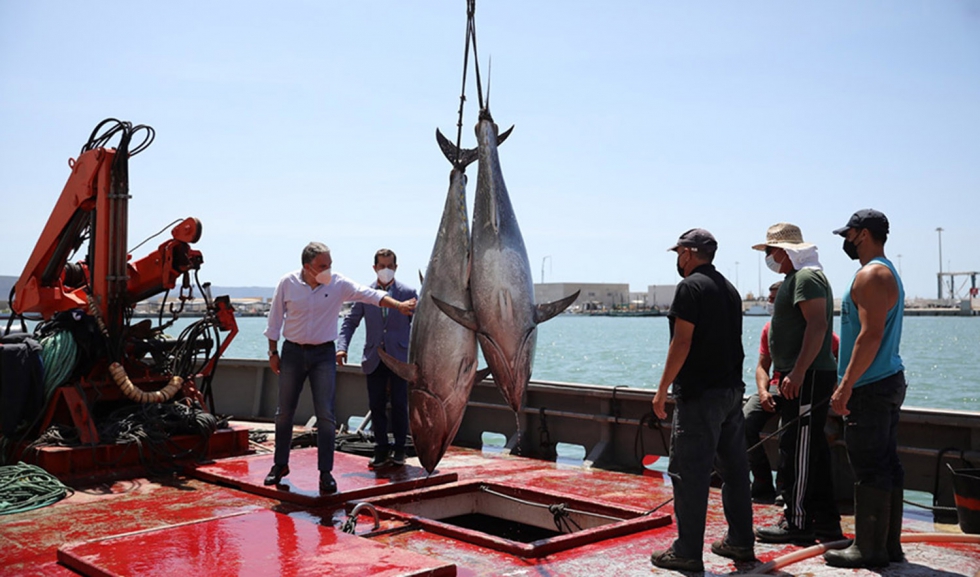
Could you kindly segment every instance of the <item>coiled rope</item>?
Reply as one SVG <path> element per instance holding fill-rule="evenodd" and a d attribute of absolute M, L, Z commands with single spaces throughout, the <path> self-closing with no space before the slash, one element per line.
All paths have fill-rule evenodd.
<path fill-rule="evenodd" d="M 40 467 L 20 462 L 16 465 L 0 466 L 0 515 L 12 514 L 29 511 L 50 505 L 74 493 L 72 489 L 63 484 L 55 477 Z"/>
<path fill-rule="evenodd" d="M 41 357 L 44 369 L 44 383 L 45 399 L 50 399 L 55 389 L 66 382 L 74 370 L 78 359 L 78 348 L 70 331 L 64 330 L 59 330 L 41 338 L 39 342 L 42 348 Z"/>

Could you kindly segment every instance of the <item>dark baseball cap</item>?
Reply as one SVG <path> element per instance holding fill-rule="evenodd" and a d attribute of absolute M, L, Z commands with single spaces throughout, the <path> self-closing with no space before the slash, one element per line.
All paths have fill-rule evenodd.
<path fill-rule="evenodd" d="M 699 228 L 694 228 L 683 233 L 675 244 L 667 250 L 672 251 L 676 250 L 680 247 L 697 248 L 708 248 L 717 249 L 717 241 L 709 231 Z"/>
<path fill-rule="evenodd" d="M 850 218 L 846 226 L 833 231 L 833 234 L 845 236 L 847 230 L 852 229 L 867 229 L 873 232 L 888 234 L 889 230 L 889 222 L 886 216 L 882 213 L 873 209 L 863 209 L 854 213 Z"/>

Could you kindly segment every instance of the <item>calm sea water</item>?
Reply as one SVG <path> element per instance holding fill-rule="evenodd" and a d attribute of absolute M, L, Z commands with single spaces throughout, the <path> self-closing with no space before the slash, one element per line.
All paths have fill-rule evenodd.
<path fill-rule="evenodd" d="M 655 388 L 662 373 L 669 337 L 667 317 L 614 318 L 561 315 L 540 325 L 533 378 L 539 380 Z M 901 350 L 909 385 L 905 406 L 980 411 L 980 317 L 906 317 Z M 266 359 L 267 342 L 262 333 L 266 324 L 266 318 L 238 318 L 239 332 L 225 356 L 229 358 Z M 760 332 L 768 317 L 744 317 L 743 338 L 745 351 L 744 380 L 752 391 Z M 351 362 L 359 363 L 365 330 L 363 326 L 358 329 L 351 347 Z M 180 321 L 170 332 L 175 335 L 194 318 Z M 835 318 L 835 330 L 839 330 L 839 318 Z"/>

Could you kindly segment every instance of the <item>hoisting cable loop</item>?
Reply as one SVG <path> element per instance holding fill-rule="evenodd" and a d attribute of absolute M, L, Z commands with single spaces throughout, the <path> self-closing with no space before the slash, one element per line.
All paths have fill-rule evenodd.
<path fill-rule="evenodd" d="M 484 492 L 522 504 L 534 507 L 545 508 L 556 515 L 556 525 L 557 523 L 558 510 L 562 516 L 567 516 L 572 513 L 604 519 L 615 522 L 624 521 L 625 519 L 593 512 L 583 511 L 570 508 L 564 503 L 549 505 L 525 500 L 509 495 L 492 490 L 486 485 L 481 485 L 480 490 Z M 573 519 L 571 522 L 578 526 Z M 561 530 L 561 525 L 558 529 Z"/>

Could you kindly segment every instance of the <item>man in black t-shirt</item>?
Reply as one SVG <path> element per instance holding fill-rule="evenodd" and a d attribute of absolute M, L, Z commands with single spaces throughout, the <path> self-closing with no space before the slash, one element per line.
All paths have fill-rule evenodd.
<path fill-rule="evenodd" d="M 745 386 L 742 380 L 743 347 L 741 299 L 737 290 L 711 265 L 718 245 L 711 233 L 702 229 L 693 229 L 684 233 L 670 250 L 677 251 L 677 271 L 684 279 L 678 284 L 669 313 L 671 339 L 663 373 L 653 403 L 654 411 L 660 419 L 666 418 L 667 389 L 673 383 L 674 408 L 668 473 L 672 480 L 678 537 L 669 549 L 652 553 L 651 560 L 656 567 L 686 571 L 703 571 L 702 552 L 709 490 L 713 466 L 717 457 L 719 475 L 723 480 L 722 498 L 725 516 L 729 523 L 727 536 L 711 545 L 712 552 L 739 561 L 754 560 L 751 496 L 742 407 Z"/>

